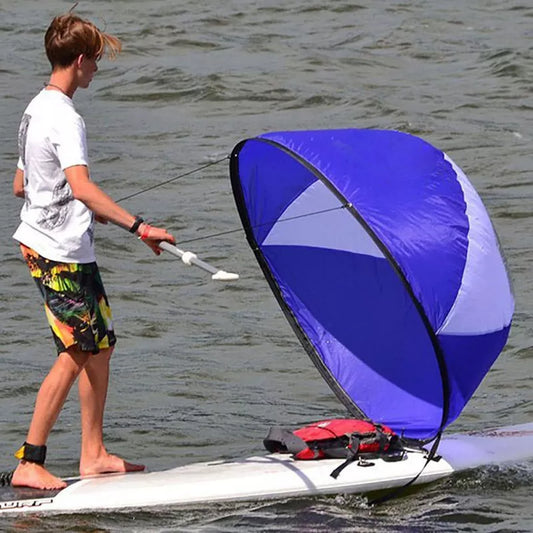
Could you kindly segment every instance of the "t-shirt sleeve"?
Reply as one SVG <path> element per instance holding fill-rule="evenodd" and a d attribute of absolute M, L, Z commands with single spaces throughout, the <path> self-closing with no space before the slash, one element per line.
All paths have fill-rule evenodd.
<path fill-rule="evenodd" d="M 24 165 L 21 157 L 19 157 L 18 160 L 17 164 L 17 168 L 22 171 L 25 171 L 25 167 Z"/>
<path fill-rule="evenodd" d="M 60 164 L 62 170 L 75 165 L 84 165 L 88 166 L 88 161 L 86 135 L 85 124 L 81 116 L 77 115 L 61 121 L 56 131 L 55 143 Z"/>

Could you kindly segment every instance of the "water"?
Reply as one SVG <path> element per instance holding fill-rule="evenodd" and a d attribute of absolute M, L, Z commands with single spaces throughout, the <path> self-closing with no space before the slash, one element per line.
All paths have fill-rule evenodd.
<path fill-rule="evenodd" d="M 419 135 L 445 151 L 464 169 L 484 200 L 504 247 L 516 294 L 516 317 L 508 346 L 452 429 L 465 430 L 532 421 L 533 291 L 531 268 L 533 258 L 531 141 L 532 137 L 533 7 L 527 1 L 426 1 L 320 2 L 315 0 L 257 1 L 180 1 L 97 0 L 80 4 L 78 12 L 123 39 L 124 51 L 116 62 L 103 61 L 91 89 L 77 93 L 74 102 L 87 121 L 92 175 L 116 199 L 224 157 L 239 140 L 272 130 L 351 127 L 398 129 Z M 169 227 L 181 242 L 212 263 L 241 274 L 239 282 L 221 286 L 169 256 L 154 258 L 142 244 L 115 227 L 98 228 L 99 261 L 115 313 L 119 343 L 114 359 L 105 430 L 108 447 L 155 470 L 202 460 L 259 453 L 266 428 L 273 424 L 296 424 L 345 413 L 303 352 L 277 306 L 240 231 L 217 237 L 202 238 L 240 228 L 224 162 L 123 202 L 126 208 Z M 367 531 L 385 528 L 394 531 L 528 531 L 533 529 L 532 496 L 533 466 L 529 464 L 479 469 L 414 492 L 374 509 L 361 497 L 306 498 L 266 503 L 229 504 L 185 509 L 20 519 L 0 518 L 0 529 L 103 531 L 252 531 Z M 16 132 L 23 107 L 47 79 L 48 67 L 42 49 L 43 32 L 52 16 L 69 8 L 70 2 L 10 2 L 0 0 L 1 183 L 0 298 L 0 470 L 12 467 L 11 455 L 25 435 L 39 381 L 53 361 L 53 350 L 36 291 L 10 237 L 16 227 L 21 203 L 11 195 L 11 178 L 16 162 Z M 60 475 L 74 475 L 79 445 L 78 404 L 73 392 L 49 441 L 49 466 Z"/>

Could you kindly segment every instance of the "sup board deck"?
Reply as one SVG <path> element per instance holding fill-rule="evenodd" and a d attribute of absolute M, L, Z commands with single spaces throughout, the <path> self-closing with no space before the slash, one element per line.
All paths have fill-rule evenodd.
<path fill-rule="evenodd" d="M 401 461 L 389 462 L 377 458 L 360 465 L 354 462 L 342 471 L 338 478 L 331 478 L 331 472 L 345 461 L 338 459 L 327 459 L 315 461 L 295 461 L 289 455 L 273 454 L 230 461 L 218 461 L 192 464 L 163 471 L 105 475 L 82 479 L 76 478 L 69 479 L 67 487 L 59 491 L 36 491 L 32 489 L 5 487 L 0 489 L 0 513 L 42 513 L 81 512 L 198 504 L 210 502 L 257 500 L 325 494 L 352 493 L 364 493 L 404 486 L 422 471 L 415 484 L 429 483 L 459 471 L 488 464 L 523 461 L 533 458 L 533 423 L 471 434 L 451 435 L 444 438 L 439 447 L 440 459 L 427 462 L 425 453 L 415 450 L 409 450 Z"/>

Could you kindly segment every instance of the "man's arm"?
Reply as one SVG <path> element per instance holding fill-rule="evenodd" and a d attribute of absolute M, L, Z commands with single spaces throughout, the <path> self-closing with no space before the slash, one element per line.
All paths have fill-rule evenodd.
<path fill-rule="evenodd" d="M 74 198 L 84 203 L 96 216 L 129 230 L 133 225 L 135 221 L 135 217 L 116 203 L 101 189 L 90 178 L 88 168 L 84 165 L 75 165 L 64 170 L 66 178 L 71 188 Z M 149 247 L 158 255 L 161 251 L 157 245 L 160 241 L 166 241 L 171 243 L 175 243 L 175 238 L 163 229 L 157 228 L 144 223 L 139 226 L 136 232 Z"/>
<path fill-rule="evenodd" d="M 84 165 L 75 165 L 64 170 L 65 175 L 73 194 L 74 198 L 84 203 L 95 215 L 107 220 L 128 230 L 135 221 L 135 217 L 117 204 L 101 189 L 90 179 L 88 168 Z"/>
<path fill-rule="evenodd" d="M 24 187 L 24 173 L 21 169 L 17 168 L 15 174 L 13 181 L 13 191 L 14 195 L 21 198 L 25 198 Z"/>

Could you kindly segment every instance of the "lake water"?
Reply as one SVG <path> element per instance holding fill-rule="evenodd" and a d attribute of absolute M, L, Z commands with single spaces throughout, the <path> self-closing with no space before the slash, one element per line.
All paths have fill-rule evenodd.
<path fill-rule="evenodd" d="M 533 421 L 532 364 L 533 313 L 532 148 L 533 6 L 524 0 L 372 1 L 180 1 L 97 0 L 81 3 L 77 12 L 122 38 L 125 50 L 115 62 L 104 60 L 89 90 L 77 92 L 74 103 L 87 121 L 92 175 L 113 198 L 120 198 L 223 158 L 240 140 L 273 130 L 357 127 L 396 129 L 417 134 L 449 154 L 463 168 L 486 203 L 505 251 L 516 295 L 516 316 L 508 345 L 452 430 L 463 431 Z M 242 275 L 237 283 L 222 285 L 167 255 L 156 258 L 138 241 L 118 228 L 99 226 L 97 240 L 99 261 L 114 311 L 119 342 L 115 356 L 104 431 L 109 449 L 157 470 L 198 461 L 258 454 L 267 428 L 275 424 L 294 425 L 345 413 L 295 338 L 273 298 L 240 228 L 225 161 L 123 202 L 124 207 L 168 227 L 182 244 L 216 265 Z M 533 531 L 532 463 L 480 469 L 446 480 L 374 508 L 361 497 L 298 498 L 266 503 L 210 505 L 196 508 L 19 519 L 0 517 L 0 529 L 16 531 L 375 531 Z M 17 225 L 21 202 L 10 194 L 16 159 L 16 134 L 21 112 L 47 79 L 49 72 L 41 41 L 52 16 L 70 8 L 70 2 L 0 2 L 0 170 L 0 211 L 2 231 L 0 242 L 0 471 L 14 467 L 13 452 L 24 438 L 40 381 L 53 361 L 54 350 L 37 295 L 11 236 Z M 79 418 L 76 392 L 72 393 L 49 441 L 49 467 L 61 476 L 75 475 L 79 450 Z"/>

